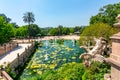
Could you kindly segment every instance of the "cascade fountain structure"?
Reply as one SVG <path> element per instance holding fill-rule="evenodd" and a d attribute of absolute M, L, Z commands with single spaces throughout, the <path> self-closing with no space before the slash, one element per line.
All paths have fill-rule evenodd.
<path fill-rule="evenodd" d="M 47 39 L 45 42 L 46 49 L 48 46 L 49 41 Z"/>
<path fill-rule="evenodd" d="M 48 55 L 46 50 L 45 59 L 46 60 L 48 60 Z"/>
<path fill-rule="evenodd" d="M 58 37 L 54 36 L 54 44 L 58 43 L 57 42 L 56 38 Z"/>
<path fill-rule="evenodd" d="M 45 42 L 46 50 L 47 50 L 47 49 L 49 45 L 49 40 L 46 40 Z M 48 55 L 47 51 L 46 51 L 45 52 L 45 60 L 48 60 Z"/>
<path fill-rule="evenodd" d="M 83 64 L 84 62 L 85 66 L 87 65 L 88 67 L 90 60 L 91 60 L 103 62 L 107 61 L 106 60 L 102 55 L 102 54 L 106 48 L 106 43 L 105 39 L 101 37 L 102 38 L 98 39 L 95 38 L 96 43 L 94 47 L 92 48 L 94 49 L 89 50 L 88 48 L 83 46 L 82 48 L 86 49 L 88 52 L 86 52 L 80 55 L 80 59 L 83 59 Z M 89 45 L 89 47 L 90 47 L 90 46 Z"/>
<path fill-rule="evenodd" d="M 40 41 L 40 37 L 38 37 L 38 43 L 40 43 L 41 39 Z"/>
<path fill-rule="evenodd" d="M 75 41 L 76 40 L 72 39 L 73 46 L 75 46 Z"/>
<path fill-rule="evenodd" d="M 111 80 L 120 80 L 120 31 L 117 33 L 118 34 L 114 34 L 111 38 L 112 42 L 112 53 L 110 54 L 110 58 L 108 58 L 108 60 L 111 64 Z M 114 27 L 119 28 L 119 31 L 120 29 L 120 14 L 115 18 L 117 18 L 119 22 L 114 24 Z"/>

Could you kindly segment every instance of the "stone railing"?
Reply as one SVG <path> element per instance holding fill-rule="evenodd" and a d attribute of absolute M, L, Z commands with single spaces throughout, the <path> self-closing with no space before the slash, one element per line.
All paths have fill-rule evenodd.
<path fill-rule="evenodd" d="M 15 59 L 10 63 L 8 64 L 10 64 L 9 67 L 10 68 L 15 71 L 16 74 L 19 74 L 19 70 L 17 69 L 16 68 L 20 66 L 24 66 L 25 64 L 28 60 L 30 55 L 35 51 L 36 47 L 35 48 L 35 43 L 32 43 L 30 47 L 29 45 L 22 54 L 17 53 L 19 54 L 17 54 L 17 58 Z M 0 80 L 14 80 L 3 70 L 5 69 L 1 70 L 3 69 L 0 69 Z"/>
<path fill-rule="evenodd" d="M 29 47 L 24 49 L 26 50 L 21 54 L 17 53 L 17 58 L 13 60 L 10 64 L 10 68 L 12 69 L 15 69 L 19 66 L 24 66 L 24 65 L 28 60 L 30 55 L 35 51 L 36 47 L 35 48 L 35 43 L 31 43 L 33 44 L 31 46 L 27 46 Z M 13 70 L 16 71 L 18 70 Z"/>
<path fill-rule="evenodd" d="M 1 45 L 0 46 L 0 56 L 4 55 L 5 54 L 10 51 L 16 47 L 17 47 L 17 43 L 15 42 L 11 42 Z"/>
<path fill-rule="evenodd" d="M 24 39 L 22 40 L 13 40 L 20 44 L 23 44 L 32 43 L 36 40 L 32 39 L 28 40 L 30 39 Z"/>
<path fill-rule="evenodd" d="M 4 70 L 0 70 L 0 80 L 13 80 Z"/>

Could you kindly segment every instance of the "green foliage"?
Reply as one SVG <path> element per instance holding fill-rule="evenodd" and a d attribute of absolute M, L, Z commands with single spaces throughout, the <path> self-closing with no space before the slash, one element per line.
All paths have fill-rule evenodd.
<path fill-rule="evenodd" d="M 67 78 L 69 80 L 82 80 L 82 74 L 84 73 L 85 69 L 83 65 L 83 64 L 78 63 L 80 64 L 76 63 L 72 63 L 70 64 L 64 65 L 58 70 L 60 74 L 63 74 L 63 77 Z"/>
<path fill-rule="evenodd" d="M 65 28 L 65 26 L 62 30 L 62 34 L 64 35 L 68 35 L 68 34 L 72 33 L 72 28 L 70 29 L 71 28 Z M 70 31 L 71 30 L 71 33 Z"/>
<path fill-rule="evenodd" d="M 21 80 L 41 80 L 41 76 L 37 74 L 34 74 L 30 77 L 24 78 Z"/>
<path fill-rule="evenodd" d="M 33 37 L 38 36 L 36 35 L 40 33 L 40 27 L 39 29 L 38 25 L 34 24 L 31 24 L 28 28 L 28 30 L 29 36 Z"/>
<path fill-rule="evenodd" d="M 35 20 L 34 15 L 32 12 L 26 12 L 25 14 L 24 12 L 23 21 L 26 23 L 28 23 L 28 30 L 27 28 L 28 32 L 28 36 L 31 36 L 31 33 L 30 35 L 31 31 L 31 27 L 30 29 L 31 23 L 34 23 Z M 34 34 L 33 32 L 32 34 Z"/>
<path fill-rule="evenodd" d="M 43 45 L 43 43 L 41 42 L 37 45 L 40 47 L 44 46 Z"/>
<path fill-rule="evenodd" d="M 41 36 L 45 36 L 49 34 L 50 34 L 50 32 L 51 28 L 47 27 L 46 28 L 42 28 L 40 29 L 41 31 L 40 32 Z M 54 35 L 54 30 L 53 33 Z"/>
<path fill-rule="evenodd" d="M 56 34 L 56 28 L 51 28 L 49 32 L 49 34 L 53 35 L 54 37 Z"/>
<path fill-rule="evenodd" d="M 10 68 L 10 64 L 9 64 L 5 67 L 5 71 L 13 78 L 17 77 L 16 76 L 16 73 Z"/>
<path fill-rule="evenodd" d="M 81 33 L 82 32 L 84 28 L 80 27 L 81 26 L 71 27 L 73 28 L 69 27 L 64 27 L 61 25 L 60 25 L 56 28 L 50 28 L 49 33 L 49 34 L 54 36 L 57 35 L 65 35 L 74 34 L 74 32 L 78 32 L 77 31 Z"/>
<path fill-rule="evenodd" d="M 92 62 L 91 65 L 91 66 L 86 68 L 82 63 L 76 63 L 72 62 L 74 63 L 68 63 L 61 66 L 58 70 L 54 70 L 50 71 L 50 70 L 45 72 L 42 76 L 41 78 L 43 78 L 40 80 L 97 80 L 95 79 L 100 80 L 104 80 L 104 75 L 105 73 L 109 73 L 110 67 L 111 66 L 105 63 L 96 62 Z"/>
<path fill-rule="evenodd" d="M 64 43 L 64 40 L 62 39 L 57 39 L 57 43 L 62 44 Z"/>
<path fill-rule="evenodd" d="M 74 33 L 74 28 L 69 28 L 70 33 L 74 34 L 72 33 Z"/>
<path fill-rule="evenodd" d="M 92 36 L 80 36 L 79 41 L 79 46 L 83 45 L 88 46 L 88 42 L 90 45 L 90 46 L 95 45 L 94 37 Z"/>
<path fill-rule="evenodd" d="M 60 66 L 62 67 L 57 70 L 51 71 L 49 71 L 45 72 L 42 76 L 42 80 L 82 80 L 82 76 L 84 73 L 85 69 L 83 65 L 84 64 L 76 63 L 72 62 L 74 63 L 69 63 L 65 64 L 62 66 Z"/>
<path fill-rule="evenodd" d="M 94 44 L 93 39 L 94 37 L 97 38 L 103 37 L 107 40 L 109 41 L 110 40 L 110 36 L 111 36 L 119 31 L 117 29 L 112 27 L 107 24 L 101 23 L 95 23 L 97 24 L 93 24 L 85 28 L 82 34 L 81 35 L 81 36 L 79 40 L 79 44 L 82 45 L 83 45 L 83 41 L 87 41 L 86 42 L 90 41 L 91 42 L 92 40 L 92 44 Z"/>
<path fill-rule="evenodd" d="M 52 70 L 51 71 L 49 70 L 47 71 L 42 75 L 41 80 L 60 80 L 60 78 L 57 72 L 58 71 Z"/>
<path fill-rule="evenodd" d="M 25 38 L 27 35 L 27 27 L 25 26 L 23 26 L 16 29 L 16 31 L 15 36 L 19 38 Z"/>
<path fill-rule="evenodd" d="M 8 23 L 8 22 L 4 16 L 0 16 L 0 44 L 6 43 L 6 42 L 10 41 L 11 37 L 15 36 L 14 35 L 14 29 L 11 23 Z"/>
<path fill-rule="evenodd" d="M 26 24 L 27 22 L 29 26 L 32 22 L 33 24 L 35 20 L 34 15 L 32 12 L 26 12 L 25 14 L 24 12 L 23 20 Z"/>
<path fill-rule="evenodd" d="M 3 65 L 0 65 L 0 69 L 4 68 L 3 67 Z"/>
<path fill-rule="evenodd" d="M 97 80 L 95 79 L 100 80 L 104 80 L 104 74 L 107 73 L 111 73 L 109 72 L 110 68 L 110 65 L 108 64 L 97 62 L 92 62 L 90 67 L 86 68 L 86 69 L 82 77 L 82 80 Z"/>
<path fill-rule="evenodd" d="M 81 27 L 79 26 L 75 26 L 74 31 L 75 32 L 80 31 Z"/>
<path fill-rule="evenodd" d="M 105 6 L 104 6 L 101 8 L 100 9 L 98 14 L 94 16 L 93 15 L 90 19 L 90 24 L 99 23 L 107 23 L 112 26 L 113 26 L 113 25 L 116 21 L 116 17 L 119 13 L 120 15 L 120 1 L 119 3 L 113 4 L 109 4 Z"/>
<path fill-rule="evenodd" d="M 8 23 L 12 20 L 4 14 L 0 14 L 0 16 L 4 16 L 3 17 L 7 23 Z"/>
<path fill-rule="evenodd" d="M 28 33 L 30 37 L 34 37 L 38 35 L 40 32 L 40 27 L 39 29 L 38 25 L 34 24 L 32 24 L 28 27 L 27 25 L 19 27 L 15 29 L 16 33 L 15 31 L 15 36 L 18 38 L 26 38 L 28 35 Z"/>
<path fill-rule="evenodd" d="M 57 35 L 62 35 L 63 26 L 61 25 L 60 24 L 56 30 L 57 30 Z"/>

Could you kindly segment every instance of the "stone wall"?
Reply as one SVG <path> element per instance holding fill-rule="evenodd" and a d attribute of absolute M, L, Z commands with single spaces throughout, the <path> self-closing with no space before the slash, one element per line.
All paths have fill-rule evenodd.
<path fill-rule="evenodd" d="M 17 53 L 17 57 L 18 58 L 14 59 L 15 60 L 10 63 L 10 67 L 11 69 L 15 69 L 19 66 L 24 66 L 24 65 L 28 60 L 29 56 L 35 51 L 36 47 L 35 48 L 35 43 L 31 43 L 33 44 L 30 46 L 27 47 L 29 48 L 26 48 L 24 52 L 21 54 Z M 16 69 L 15 71 L 17 71 Z"/>
<path fill-rule="evenodd" d="M 16 47 L 17 47 L 17 43 L 15 42 L 11 42 L 1 45 L 0 46 L 0 56 L 1 56 L 12 50 Z"/>
<path fill-rule="evenodd" d="M 23 66 L 24 66 L 27 61 L 28 61 L 29 57 L 36 49 L 35 43 L 32 43 L 32 45 L 27 47 L 23 53 L 21 54 L 18 53 L 17 56 L 16 60 L 15 58 L 11 63 L 8 64 L 10 64 L 9 67 L 10 68 L 16 72 L 16 74 L 19 74 L 19 70 L 17 69 L 20 69 L 16 67 Z M 1 70 L 3 69 L 0 69 L 0 80 L 2 79 L 5 80 L 14 80 L 3 70 L 5 69 Z"/>

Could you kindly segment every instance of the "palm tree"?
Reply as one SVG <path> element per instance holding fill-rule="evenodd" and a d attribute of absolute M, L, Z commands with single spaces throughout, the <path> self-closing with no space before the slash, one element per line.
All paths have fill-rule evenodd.
<path fill-rule="evenodd" d="M 32 22 L 33 24 L 35 20 L 34 15 L 32 12 L 26 12 L 25 14 L 24 12 L 23 21 L 26 23 L 28 23 L 28 38 L 30 36 L 29 33 L 29 28 Z"/>

